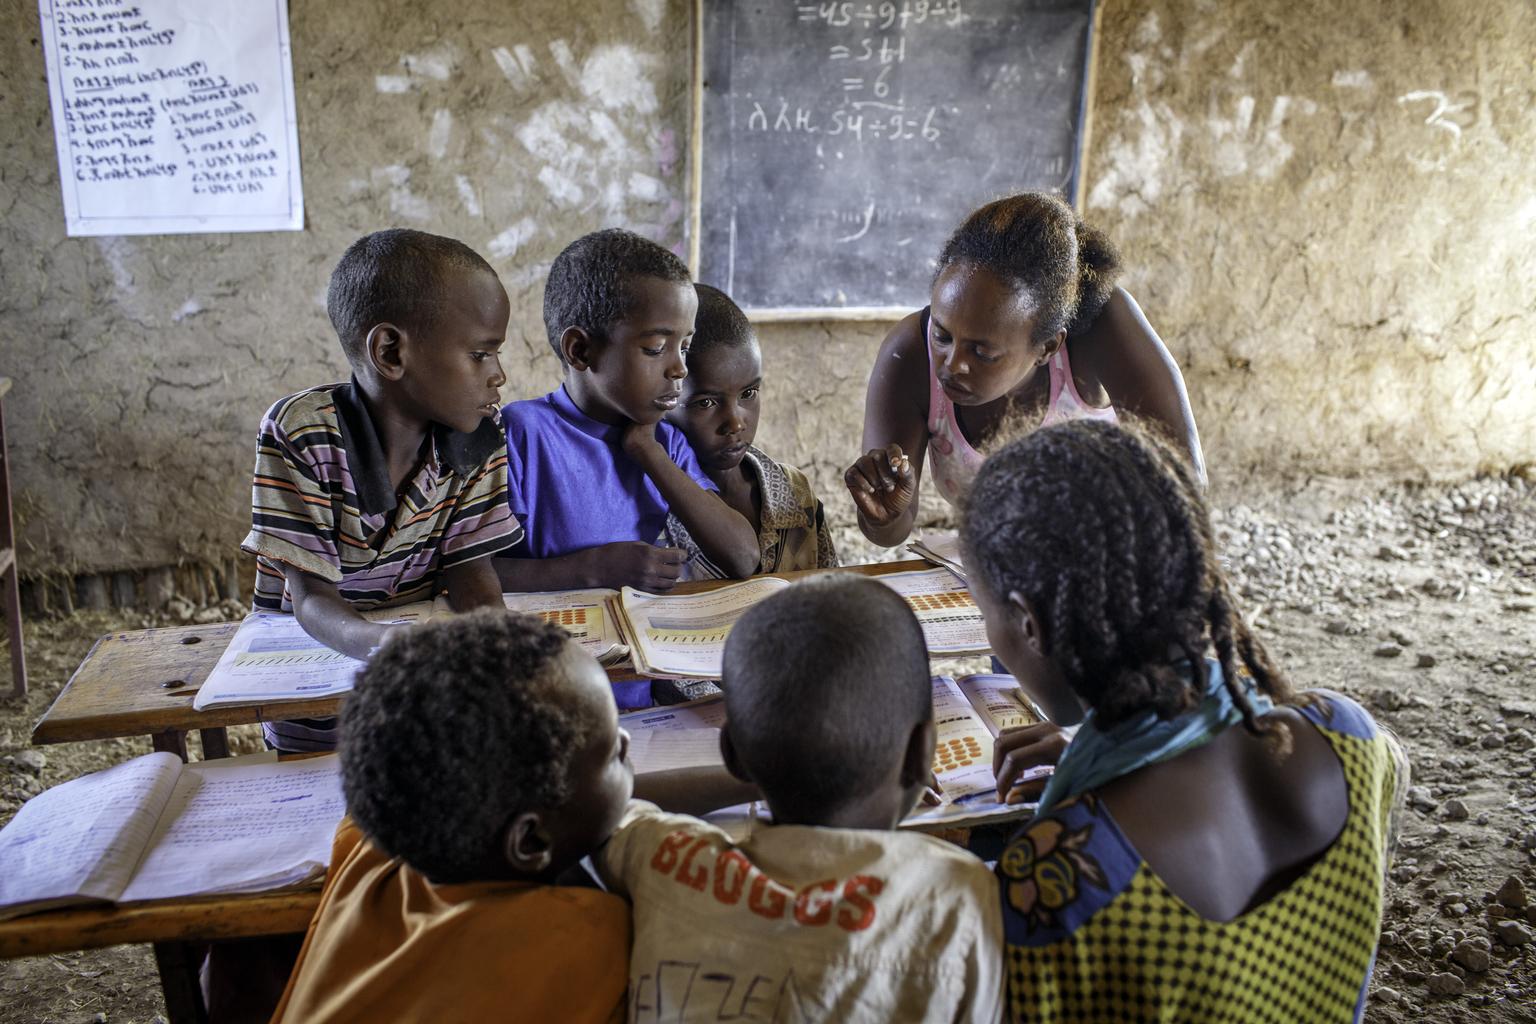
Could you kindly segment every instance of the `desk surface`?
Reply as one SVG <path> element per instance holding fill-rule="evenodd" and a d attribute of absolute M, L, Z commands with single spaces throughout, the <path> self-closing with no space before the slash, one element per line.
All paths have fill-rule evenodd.
<path fill-rule="evenodd" d="M 193 698 L 227 647 L 239 624 L 235 622 L 112 633 L 99 639 L 32 732 L 32 743 L 43 744 L 187 731 L 306 717 L 335 715 L 343 697 L 212 708 L 201 712 L 193 710 Z M 918 560 L 851 566 L 838 570 L 868 575 L 932 568 L 929 562 Z M 677 585 L 672 594 L 687 594 L 717 589 L 736 581 L 694 581 Z M 637 678 L 631 665 L 609 668 L 609 677 L 617 680 Z M 815 574 L 801 572 L 774 575 L 791 579 Z"/>
<path fill-rule="evenodd" d="M 132 943 L 217 940 L 304 932 L 320 902 L 321 889 L 318 882 L 306 888 L 256 894 L 197 897 L 110 906 L 53 910 L 0 922 L 0 960 Z"/>

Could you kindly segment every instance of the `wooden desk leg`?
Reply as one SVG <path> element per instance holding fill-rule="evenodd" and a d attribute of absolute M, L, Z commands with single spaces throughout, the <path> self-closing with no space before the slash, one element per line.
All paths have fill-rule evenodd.
<path fill-rule="evenodd" d="M 223 727 L 199 730 L 204 760 L 229 757 L 227 730 Z"/>
<path fill-rule="evenodd" d="M 151 735 L 153 750 L 171 752 L 177 754 L 184 762 L 189 760 L 186 733 L 174 730 L 169 730 Z"/>
<path fill-rule="evenodd" d="M 203 944 L 180 942 L 153 943 L 154 953 L 164 996 L 169 1024 L 208 1024 L 208 1014 L 204 1003 L 199 976 L 205 948 Z"/>
<path fill-rule="evenodd" d="M 5 437 L 3 406 L 0 406 L 0 576 L 3 580 L 4 596 L 4 611 L 9 633 L 14 697 L 21 698 L 27 694 L 27 679 L 23 643 L 19 586 L 19 569 L 15 557 L 15 544 L 9 472 L 10 467 Z M 0 389 L 0 397 L 11 387 L 7 378 Z"/>

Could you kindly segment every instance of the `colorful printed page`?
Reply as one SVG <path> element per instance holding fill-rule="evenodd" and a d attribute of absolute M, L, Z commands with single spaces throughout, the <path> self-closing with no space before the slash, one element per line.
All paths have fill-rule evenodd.
<path fill-rule="evenodd" d="M 753 605 L 790 585 L 786 580 L 769 577 L 759 577 L 699 594 L 676 596 L 653 595 L 627 587 L 623 588 L 618 606 L 636 671 L 648 676 L 720 679 L 725 640 L 735 622 Z"/>
<path fill-rule="evenodd" d="M 922 627 L 930 655 L 961 655 L 990 653 L 990 649 L 981 612 L 964 582 L 945 568 L 932 569 L 873 576 L 875 580 L 892 588 L 904 597 L 915 612 Z"/>
<path fill-rule="evenodd" d="M 193 707 L 199 711 L 218 706 L 318 699 L 351 691 L 356 673 L 364 663 L 332 650 L 308 635 L 293 615 L 258 611 L 245 617 L 226 651 L 195 696 Z M 366 612 L 364 617 L 377 623 L 410 624 L 429 619 L 434 607 L 425 601 Z"/>
<path fill-rule="evenodd" d="M 956 680 L 946 676 L 933 678 L 934 717 L 937 736 L 933 769 L 942 791 L 939 807 L 917 807 L 902 824 L 909 825 L 958 827 L 976 822 L 1024 817 L 1033 811 L 1034 804 L 1001 804 L 996 798 L 996 782 L 993 772 L 994 736 L 1005 729 L 1018 728 L 1041 720 L 1013 677 L 1004 675 L 977 675 Z M 1025 773 L 1026 780 L 1050 773 L 1049 767 Z"/>
<path fill-rule="evenodd" d="M 563 628 L 579 646 L 605 665 L 618 663 L 629 656 L 629 649 L 624 643 L 614 616 L 609 611 L 611 600 L 619 597 L 616 591 L 602 589 L 554 592 L 508 593 L 503 595 L 504 604 L 511 610 L 538 616 Z"/>

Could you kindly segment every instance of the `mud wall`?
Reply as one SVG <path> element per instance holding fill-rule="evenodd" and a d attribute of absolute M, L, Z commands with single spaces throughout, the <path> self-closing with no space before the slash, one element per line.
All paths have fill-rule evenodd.
<path fill-rule="evenodd" d="M 324 284 L 334 258 L 357 234 L 393 223 L 461 236 L 492 258 L 513 300 L 507 398 L 539 394 L 556 379 L 538 317 L 543 272 L 565 241 L 599 225 L 624 224 L 683 251 L 691 4 L 682 0 L 445 0 L 428 6 L 360 0 L 290 3 L 308 226 L 302 233 L 65 239 L 35 3 L 0 0 L 9 32 L 0 46 L 0 372 L 18 382 L 6 402 L 23 564 L 27 572 L 93 572 L 222 558 L 244 533 L 255 422 L 272 399 L 346 372 L 323 311 Z M 1185 369 L 1215 478 L 1259 471 L 1461 475 L 1536 461 L 1536 250 L 1529 244 L 1536 206 L 1527 169 L 1536 159 L 1530 54 L 1536 51 L 1536 14 L 1521 0 L 1355 4 L 1104 0 L 1086 209 L 1124 248 L 1131 287 Z M 864 379 L 885 325 L 763 325 L 770 403 L 760 442 L 813 474 L 836 521 L 852 520 L 838 479 L 857 448 Z"/>

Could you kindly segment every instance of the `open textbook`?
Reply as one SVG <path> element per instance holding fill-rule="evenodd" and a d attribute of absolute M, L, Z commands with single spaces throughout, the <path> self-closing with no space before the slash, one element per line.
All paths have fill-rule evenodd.
<path fill-rule="evenodd" d="M 992 768 L 994 739 L 998 733 L 1044 720 L 1012 676 L 985 674 L 954 679 L 945 675 L 932 679 L 934 716 L 937 736 L 933 770 L 942 790 L 940 806 L 919 805 L 901 824 L 906 828 L 956 827 L 1023 816 L 1033 809 L 1033 804 L 1004 804 L 997 802 Z M 723 766 L 718 737 L 725 718 L 723 696 L 714 696 L 686 704 L 634 712 L 620 716 L 620 724 L 630 734 L 630 759 L 638 775 L 678 769 Z M 744 805 L 708 816 L 729 831 L 755 818 L 767 818 L 766 807 Z"/>
<path fill-rule="evenodd" d="M 225 652 L 194 698 L 193 707 L 199 711 L 218 706 L 321 699 L 350 691 L 363 662 L 338 653 L 308 635 L 292 614 L 257 612 L 245 617 Z M 503 594 L 507 608 L 543 617 L 567 630 L 575 641 L 605 665 L 623 660 L 628 654 L 608 606 L 618 594 L 610 589 L 566 592 Z M 420 602 L 362 613 L 371 621 L 404 624 L 417 623 L 453 613 L 445 596 L 433 602 Z"/>
<path fill-rule="evenodd" d="M 60 784 L 29 800 L 0 834 L 0 920 L 63 905 L 151 900 L 200 895 L 267 891 L 320 877 L 328 866 L 334 832 L 344 812 L 338 761 L 334 755 L 279 762 L 272 753 L 186 764 L 173 754 L 160 751 Z"/>
<path fill-rule="evenodd" d="M 616 608 L 637 671 L 642 675 L 720 679 L 725 641 L 730 629 L 746 610 L 765 598 L 792 585 L 790 581 L 774 577 L 759 577 L 709 591 L 690 595 L 655 595 L 625 587 Z M 944 568 L 877 575 L 869 577 L 898 591 L 912 607 L 921 625 L 931 655 L 960 655 L 986 653 L 989 649 L 982 617 L 965 584 Z"/>

